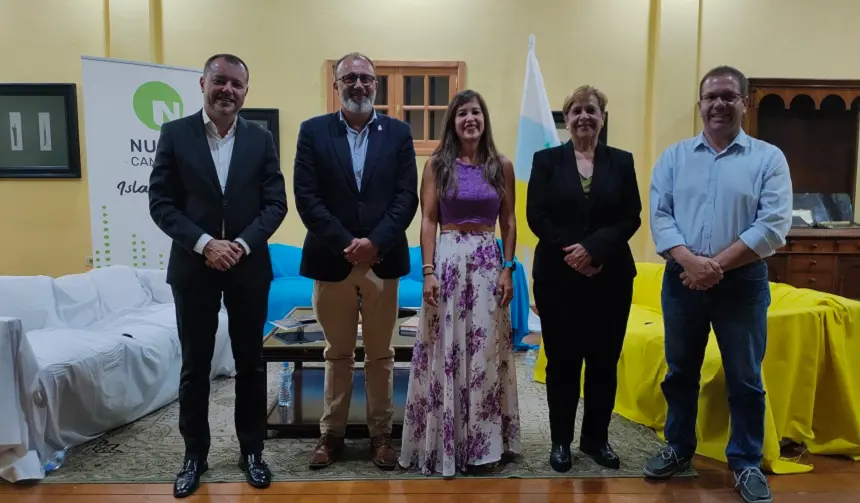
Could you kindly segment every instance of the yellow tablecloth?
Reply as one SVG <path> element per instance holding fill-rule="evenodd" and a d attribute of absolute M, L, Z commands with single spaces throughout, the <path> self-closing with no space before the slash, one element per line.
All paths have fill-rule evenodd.
<path fill-rule="evenodd" d="M 768 315 L 768 343 L 763 366 L 763 377 L 766 393 L 766 430 L 764 446 L 764 467 L 774 473 L 799 473 L 811 471 L 812 466 L 780 458 L 779 440 L 783 438 L 805 443 L 810 452 L 817 454 L 839 454 L 860 458 L 860 302 L 782 284 L 771 284 L 772 302 Z M 666 404 L 660 386 L 667 371 L 663 343 L 663 324 L 660 304 L 663 264 L 640 263 L 634 287 L 633 304 L 618 370 L 619 382 L 615 410 L 618 414 L 656 430 L 661 439 L 666 418 Z M 719 349 L 712 331 L 706 351 L 702 372 L 697 426 L 698 454 L 725 461 L 725 448 L 729 434 L 728 402 Z M 535 381 L 545 382 L 545 356 L 541 347 L 534 374 Z"/>

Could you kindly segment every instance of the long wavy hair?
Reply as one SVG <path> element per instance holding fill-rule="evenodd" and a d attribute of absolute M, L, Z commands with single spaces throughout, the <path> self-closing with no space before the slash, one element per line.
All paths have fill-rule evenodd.
<path fill-rule="evenodd" d="M 496 149 L 493 138 L 490 118 L 485 100 L 478 92 L 466 89 L 456 94 L 449 104 L 445 116 L 441 139 L 432 155 L 437 195 L 441 199 L 451 188 L 456 196 L 458 189 L 458 179 L 456 165 L 456 160 L 461 154 L 461 146 L 460 139 L 456 132 L 455 123 L 457 111 L 460 107 L 474 99 L 479 103 L 484 119 L 484 130 L 478 142 L 475 163 L 482 167 L 485 180 L 495 189 L 501 197 L 504 193 L 504 180 L 501 156 Z"/>

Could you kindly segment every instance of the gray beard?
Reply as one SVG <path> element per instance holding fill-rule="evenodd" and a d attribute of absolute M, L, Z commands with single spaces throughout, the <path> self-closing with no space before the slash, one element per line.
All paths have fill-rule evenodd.
<path fill-rule="evenodd" d="M 359 103 L 342 95 L 340 97 L 340 101 L 343 107 L 348 111 L 352 113 L 370 113 L 373 109 L 373 103 L 375 100 L 375 93 L 373 95 L 366 97 Z"/>

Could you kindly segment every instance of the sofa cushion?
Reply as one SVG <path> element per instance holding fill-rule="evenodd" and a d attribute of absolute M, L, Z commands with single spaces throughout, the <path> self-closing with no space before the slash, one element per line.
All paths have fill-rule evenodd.
<path fill-rule="evenodd" d="M 113 337 L 87 330 L 67 328 L 54 328 L 28 331 L 26 337 L 32 349 L 39 369 L 38 388 L 32 390 L 36 406 L 56 408 L 63 411 L 65 422 L 76 422 L 75 417 L 80 416 L 99 417 L 110 413 L 111 404 L 123 403 L 128 379 L 127 369 L 122 365 L 126 345 L 123 337 Z"/>
<path fill-rule="evenodd" d="M 90 274 L 86 273 L 62 276 L 53 280 L 54 295 L 56 300 L 56 310 L 61 321 L 67 326 L 73 328 L 84 328 L 94 323 L 102 317 L 102 308 L 98 292 Z"/>
<path fill-rule="evenodd" d="M 420 308 L 423 304 L 423 282 L 414 281 L 411 277 L 401 279 L 399 286 L 399 307 L 404 308 Z"/>
<path fill-rule="evenodd" d="M 283 278 L 300 277 L 299 271 L 302 253 L 302 249 L 298 247 L 281 244 L 270 244 L 269 248 L 274 278 Z"/>
<path fill-rule="evenodd" d="M 271 283 L 268 299 L 267 321 L 276 321 L 284 318 L 293 309 L 297 307 L 312 307 L 313 284 L 313 280 L 299 276 L 297 277 L 282 277 L 274 279 Z M 267 322 L 264 328 L 264 333 L 268 332 L 273 326 Z"/>
<path fill-rule="evenodd" d="M 174 303 L 173 293 L 170 285 L 166 281 L 166 271 L 155 269 L 136 269 L 135 272 L 143 285 L 149 292 L 152 298 L 152 302 L 163 304 Z"/>
<path fill-rule="evenodd" d="M 52 278 L 45 276 L 1 276 L 0 281 L 0 316 L 21 319 L 24 332 L 44 328 L 58 327 L 63 324 L 57 313 Z"/>
<path fill-rule="evenodd" d="M 133 268 L 126 266 L 116 266 L 97 268 L 87 273 L 95 285 L 100 297 L 105 314 L 122 309 L 138 308 L 150 303 L 152 299 L 150 292 L 146 289 Z"/>
<path fill-rule="evenodd" d="M 153 340 L 157 344 L 161 344 L 162 339 L 171 340 L 178 346 L 178 332 L 174 304 L 153 304 L 141 308 L 117 311 L 109 314 L 88 328 L 88 330 L 108 336 L 124 336 L 149 345 Z"/>
<path fill-rule="evenodd" d="M 36 379 L 28 386 L 36 409 L 46 410 L 46 438 L 59 438 L 76 445 L 107 430 L 132 421 L 154 408 L 165 404 L 174 399 L 178 388 L 179 366 L 181 359 L 177 338 L 167 329 L 152 323 L 135 323 L 129 319 L 117 320 L 116 330 L 103 330 L 62 328 L 32 331 L 26 335 L 35 355 L 38 367 Z M 133 332 L 135 339 L 125 337 L 117 332 Z"/>
<path fill-rule="evenodd" d="M 423 284 L 423 261 L 420 246 L 409 247 L 410 270 L 408 275 L 404 279 L 409 279 Z"/>
<path fill-rule="evenodd" d="M 33 349 L 39 368 L 51 373 L 62 372 L 63 367 L 75 367 L 81 362 L 98 355 L 105 357 L 105 367 L 111 367 L 109 362 L 115 360 L 123 350 L 124 342 L 122 336 L 114 337 L 91 330 L 62 327 L 54 328 L 33 330 L 26 333 L 28 341 Z"/>

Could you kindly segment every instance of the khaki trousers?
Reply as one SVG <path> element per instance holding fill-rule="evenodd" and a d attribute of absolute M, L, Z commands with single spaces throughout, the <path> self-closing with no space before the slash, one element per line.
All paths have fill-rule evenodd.
<path fill-rule="evenodd" d="M 321 433 L 341 437 L 345 435 L 353 387 L 354 353 L 357 341 L 358 315 L 361 311 L 363 344 L 365 349 L 365 386 L 367 409 L 367 424 L 371 436 L 390 434 L 393 414 L 393 382 L 394 352 L 391 342 L 397 319 L 399 279 L 381 279 L 366 265 L 354 266 L 347 279 L 339 282 L 314 281 L 313 306 L 315 315 L 323 330 L 326 341 L 324 356 L 326 363 L 325 377 L 324 410 L 320 425 Z"/>

